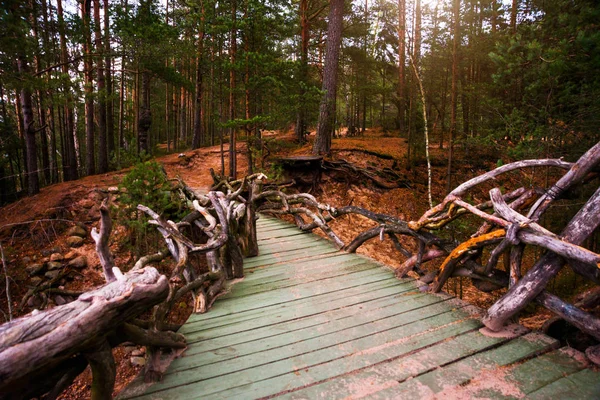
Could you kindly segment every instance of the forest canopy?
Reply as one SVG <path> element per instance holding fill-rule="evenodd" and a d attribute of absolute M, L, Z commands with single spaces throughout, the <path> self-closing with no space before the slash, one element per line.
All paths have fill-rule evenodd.
<path fill-rule="evenodd" d="M 317 0 L 227 0 L 140 0 L 2 0 L 0 15 L 0 204 L 13 200 L 21 193 L 35 194 L 41 186 L 120 168 L 155 153 L 247 139 L 250 148 L 263 130 L 294 129 L 300 142 L 316 127 L 325 76 L 333 72 L 324 69 L 333 2 Z M 424 114 L 434 146 L 478 148 L 505 159 L 562 156 L 573 159 L 599 140 L 600 90 L 600 6 L 596 1 L 480 0 L 343 1 L 340 47 L 332 122 L 326 134 L 342 131 L 351 134 L 376 126 L 409 140 L 409 158 L 423 151 Z"/>

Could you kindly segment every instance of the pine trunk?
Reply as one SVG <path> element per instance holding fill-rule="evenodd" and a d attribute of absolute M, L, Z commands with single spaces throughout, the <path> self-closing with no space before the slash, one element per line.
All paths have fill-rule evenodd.
<path fill-rule="evenodd" d="M 330 3 L 330 10 L 328 20 L 328 33 L 326 45 L 325 65 L 324 66 L 322 90 L 324 94 L 321 103 L 316 137 L 313 148 L 313 154 L 329 154 L 331 147 L 331 143 L 334 127 L 336 112 L 336 98 L 338 78 L 338 69 L 344 6 L 344 0 L 332 0 Z"/>
<path fill-rule="evenodd" d="M 90 13 L 91 7 L 91 0 L 84 0 L 81 4 L 81 10 L 84 29 L 84 76 L 85 80 L 84 84 L 85 90 L 85 121 L 86 143 L 86 160 L 87 166 L 86 170 L 88 175 L 95 175 L 95 146 L 94 123 L 94 105 L 92 93 L 93 77 L 93 69 L 91 51 Z"/>
<path fill-rule="evenodd" d="M 108 156 L 107 147 L 106 124 L 106 100 L 105 81 L 103 51 L 103 38 L 101 33 L 100 6 L 100 0 L 94 0 L 94 32 L 95 38 L 96 64 L 98 103 L 97 111 L 98 113 L 98 173 L 104 173 L 108 171 Z"/>
<path fill-rule="evenodd" d="M 28 175 L 28 195 L 33 195 L 39 193 L 39 182 L 37 156 L 37 149 L 35 133 L 31 91 L 26 87 L 23 87 L 20 91 L 20 99 L 23 122 L 23 129 L 25 141 L 26 160 Z M 17 61 L 18 69 L 20 75 L 24 76 L 29 73 L 28 63 L 24 55 L 20 55 Z"/>

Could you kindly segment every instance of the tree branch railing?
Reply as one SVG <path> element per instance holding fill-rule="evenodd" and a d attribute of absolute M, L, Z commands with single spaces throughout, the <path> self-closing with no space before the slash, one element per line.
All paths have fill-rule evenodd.
<path fill-rule="evenodd" d="M 124 274 L 115 265 L 109 246 L 112 223 L 106 200 L 102 204 L 99 230 L 93 229 L 91 233 L 106 281 L 104 286 L 82 294 L 73 302 L 44 311 L 38 310 L 0 326 L 0 398 L 4 399 L 37 397 L 54 398 L 70 385 L 87 365 L 91 366 L 93 379 L 91 393 L 92 400 L 111 398 L 117 373 L 111 349 L 126 342 L 146 347 L 146 361 L 143 374 L 145 382 L 153 382 L 160 379 L 167 366 L 164 361 L 174 358 L 186 345 L 184 336 L 176 332 L 179 326 L 168 322 L 168 315 L 185 295 L 191 294 L 193 298 L 193 312 L 205 313 L 222 291 L 226 280 L 243 277 L 243 256 L 258 255 L 254 205 L 243 197 L 251 198 L 253 190 L 259 193 L 260 181 L 265 175 L 258 174 L 239 181 L 234 191 L 228 181 L 223 187 L 224 192 L 212 191 L 205 195 L 198 195 L 181 181 L 177 189 L 190 211 L 178 223 L 162 218 L 158 212 L 144 205 L 138 205 L 137 209 L 147 215 L 163 237 L 166 248 L 139 258 L 131 270 Z M 169 257 L 175 262 L 168 278 L 160 273 L 149 264 L 156 264 Z M 190 254 L 204 254 L 209 271 L 202 273 L 189 261 Z"/>
<path fill-rule="evenodd" d="M 594 174 L 600 162 L 600 142 L 574 163 L 550 159 L 522 161 L 505 165 L 461 184 L 416 221 L 408 221 L 355 206 L 335 207 L 319 202 L 315 196 L 305 193 L 288 193 L 275 186 L 263 187 L 265 175 L 255 174 L 234 182 L 213 174 L 215 185 L 207 195 L 198 194 L 181 181 L 176 189 L 190 210 L 178 223 L 164 219 L 158 212 L 144 205 L 138 206 L 163 237 L 166 248 L 140 258 L 125 275 L 115 266 L 108 244 L 112 224 L 106 203 L 102 203 L 100 229 L 92 234 L 107 283 L 99 288 L 81 295 L 76 301 L 41 312 L 35 312 L 0 326 L 0 398 L 56 396 L 70 384 L 88 364 L 93 368 L 92 399 L 109 398 L 114 387 L 115 369 L 111 349 L 125 342 L 146 346 L 145 381 L 157 381 L 165 371 L 164 358 L 173 357 L 185 346 L 185 337 L 175 332 L 178 326 L 168 322 L 168 314 L 185 295 L 192 294 L 195 312 L 206 312 L 222 290 L 227 279 L 243 278 L 243 258 L 258 255 L 256 221 L 258 211 L 278 216 L 290 215 L 302 231 L 319 230 L 341 250 L 354 253 L 369 240 L 388 238 L 405 260 L 396 273 L 401 277 L 413 270 L 420 276 L 420 285 L 434 292 L 440 291 L 451 276 L 468 277 L 479 290 L 488 291 L 505 287 L 508 291 L 484 314 L 483 323 L 492 331 L 501 330 L 506 322 L 534 300 L 597 339 L 600 319 L 584 310 L 600 303 L 600 298 L 597 294 L 572 305 L 547 292 L 546 287 L 566 263 L 576 273 L 600 285 L 600 255 L 580 246 L 600 225 L 600 188 L 596 191 L 558 236 L 543 227 L 539 220 L 558 197 Z M 507 172 L 539 166 L 567 169 L 567 173 L 546 192 L 522 188 L 503 194 L 497 187 L 489 191 L 489 200 L 474 205 L 464 200 L 468 191 Z M 474 215 L 483 221 L 472 237 L 461 243 L 443 238 L 435 232 L 465 215 Z M 353 213 L 375 224 L 346 242 L 330 226 L 334 220 Z M 528 271 L 524 271 L 522 263 L 525 249 L 532 246 L 547 250 Z M 175 261 L 168 278 L 150 266 L 170 257 Z M 209 270 L 202 273 L 190 263 L 190 254 L 203 254 Z M 433 274 L 422 269 L 423 264 L 443 258 L 441 266 Z M 600 348 L 590 347 L 587 353 L 592 362 L 600 363 Z M 498 266 L 500 256 L 509 257 L 504 270 Z M 404 237 L 414 242 L 413 251 L 400 241 Z"/>
<path fill-rule="evenodd" d="M 585 180 L 595 178 L 600 162 L 600 142 L 590 149 L 574 164 L 558 159 L 526 160 L 507 164 L 469 180 L 456 187 L 437 205 L 428 210 L 416 221 L 406 222 L 392 216 L 375 213 L 360 207 L 350 206 L 336 208 L 330 205 L 319 203 L 314 196 L 307 194 L 289 194 L 277 189 L 266 190 L 253 196 L 252 200 L 259 211 L 277 216 L 291 215 L 299 228 L 305 231 L 320 230 L 341 250 L 353 253 L 368 240 L 379 237 L 382 242 L 386 235 L 406 260 L 397 271 L 398 276 L 405 276 L 409 271 L 416 270 L 432 292 L 439 292 L 451 276 L 471 277 L 476 287 L 489 291 L 505 287 L 508 291 L 488 309 L 482 321 L 490 331 L 500 331 L 506 322 L 534 300 L 597 339 L 600 321 L 597 317 L 546 292 L 545 288 L 566 262 L 575 273 L 600 284 L 600 255 L 580 245 L 600 226 L 600 188 L 595 192 L 558 236 L 540 225 L 541 218 L 555 200 Z M 474 205 L 464 200 L 469 191 L 506 173 L 533 167 L 546 167 L 567 170 L 565 174 L 546 191 L 522 188 L 503 194 L 498 187 L 490 190 L 488 200 Z M 460 244 L 440 238 L 435 232 L 457 219 L 468 214 L 477 216 L 484 222 L 471 238 Z M 362 232 L 347 242 L 343 241 L 329 225 L 335 219 L 348 214 L 356 214 L 375 222 L 375 226 Z M 545 249 L 546 253 L 527 271 L 523 270 L 523 253 L 528 246 Z M 440 258 L 444 259 L 433 279 L 428 279 L 428 274 L 421 270 L 421 264 Z M 415 240 L 415 254 L 401 245 L 399 235 Z M 600 362 L 600 348 L 590 348 L 588 356 L 596 363 Z M 498 261 L 503 253 L 508 259 L 506 271 L 498 267 Z M 485 248 L 490 250 L 486 262 L 478 262 Z M 600 296 L 596 296 L 594 306 L 600 304 Z"/>

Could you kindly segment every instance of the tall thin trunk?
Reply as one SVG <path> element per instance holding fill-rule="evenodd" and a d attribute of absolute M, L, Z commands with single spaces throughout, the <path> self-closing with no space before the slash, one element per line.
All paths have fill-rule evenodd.
<path fill-rule="evenodd" d="M 106 112 L 106 129 L 107 151 L 109 158 L 115 151 L 114 122 L 113 79 L 113 70 L 112 65 L 110 36 L 109 17 L 109 0 L 103 0 L 104 12 L 104 36 L 105 68 Z"/>
<path fill-rule="evenodd" d="M 117 163 L 120 168 L 121 162 L 121 149 L 126 146 L 124 135 L 124 131 L 125 123 L 124 125 L 125 111 L 125 53 L 123 48 L 121 56 L 120 80 L 119 97 L 119 122 L 118 143 L 116 148 L 117 154 Z M 128 11 L 128 1 L 124 0 L 121 5 L 124 9 L 125 13 L 129 12 Z"/>
<path fill-rule="evenodd" d="M 197 58 L 196 73 L 196 88 L 194 125 L 194 129 L 192 141 L 192 148 L 195 149 L 204 144 L 204 139 L 203 120 L 204 116 L 203 101 L 203 62 L 205 27 L 204 1 L 200 0 L 201 14 L 198 30 L 198 38 L 196 60 Z"/>
<path fill-rule="evenodd" d="M 73 104 L 74 102 L 70 86 L 66 83 L 64 89 L 66 97 L 66 103 L 64 107 L 65 120 L 64 139 L 64 152 L 62 160 L 63 174 L 63 179 L 66 181 L 78 179 L 77 158 L 74 139 L 75 131 L 75 126 Z M 62 4 L 62 0 L 57 0 L 57 7 L 59 34 L 60 41 L 62 70 L 63 75 L 68 76 L 69 71 L 67 62 L 68 56 L 65 32 L 65 24 Z"/>
<path fill-rule="evenodd" d="M 397 89 L 398 103 L 398 126 L 402 135 L 404 132 L 405 128 L 406 98 L 405 100 L 406 93 L 405 60 L 406 48 L 405 39 L 406 35 L 405 16 L 406 11 L 405 0 L 398 0 L 398 85 Z"/>
<path fill-rule="evenodd" d="M 40 134 L 42 161 L 42 175 L 44 178 L 44 183 L 47 184 L 51 181 L 50 170 L 50 161 L 48 151 L 48 141 L 46 117 L 44 109 L 45 103 L 45 94 L 43 90 L 38 87 L 36 90 L 37 100 L 37 112 L 40 124 L 41 134 Z M 31 13 L 29 15 L 29 19 L 32 30 L 33 37 L 36 43 L 39 43 L 39 39 L 37 17 L 37 4 L 30 0 L 29 5 Z M 36 45 L 34 53 L 34 67 L 37 74 L 42 70 L 42 64 L 40 50 L 39 46 Z"/>
<path fill-rule="evenodd" d="M 85 105 L 85 120 L 86 142 L 86 154 L 87 174 L 91 175 L 95 174 L 95 146 L 94 123 L 94 105 L 92 93 L 93 91 L 93 70 L 91 50 L 90 16 L 91 6 L 91 0 L 84 0 L 81 4 L 81 11 L 83 23 L 84 35 L 84 43 L 83 47 L 84 53 L 84 69 Z"/>
<path fill-rule="evenodd" d="M 250 62 L 249 58 L 252 23 L 251 22 L 247 24 L 244 34 L 245 73 L 244 76 L 245 100 L 245 118 L 248 122 L 252 118 L 251 103 L 250 72 Z M 253 174 L 253 151 L 254 147 L 253 136 L 253 128 L 246 123 L 245 127 L 247 139 L 247 151 L 248 175 Z M 248 0 L 246 0 L 245 3 L 244 20 L 251 21 L 248 17 Z"/>
<path fill-rule="evenodd" d="M 299 75 L 300 89 L 296 123 L 295 130 L 295 134 L 296 140 L 300 143 L 304 143 L 306 139 L 305 135 L 307 132 L 305 103 L 306 87 L 308 80 L 308 50 L 310 35 L 309 27 L 308 4 L 308 0 L 300 0 L 299 7 L 299 12 L 301 31 L 301 39 L 300 58 Z"/>
<path fill-rule="evenodd" d="M 8 202 L 10 197 L 16 192 L 16 189 L 14 183 L 15 182 L 14 178 L 9 178 L 5 171 L 5 164 L 0 162 L 0 206 Z M 6 104 L 4 96 L 4 88 L 0 80 L 0 93 L 1 115 L 3 121 L 8 121 L 8 117 L 7 113 Z M 10 152 L 9 154 L 9 163 L 12 167 L 12 162 L 10 160 Z"/>
<path fill-rule="evenodd" d="M 230 33 L 230 61 L 231 65 L 230 74 L 229 110 L 229 116 L 231 122 L 235 119 L 235 101 L 236 79 L 236 74 L 235 67 L 237 48 L 237 28 L 236 24 L 237 4 L 237 0 L 233 0 L 231 4 L 231 11 L 232 25 Z M 229 176 L 233 179 L 237 179 L 237 164 L 236 141 L 236 130 L 233 126 L 230 128 L 229 149 Z"/>
<path fill-rule="evenodd" d="M 47 130 L 48 134 L 49 144 L 48 152 L 50 157 L 50 180 L 53 184 L 59 181 L 58 166 L 58 162 L 57 158 L 59 154 L 57 146 L 53 101 L 49 101 L 46 105 L 48 107 L 42 112 L 46 113 L 46 119 L 48 126 Z M 56 47 L 55 32 L 56 25 L 52 17 L 49 20 L 48 4 L 46 0 L 40 0 L 43 22 L 46 29 L 42 29 L 43 48 L 52 49 L 52 55 L 59 54 Z M 49 84 L 52 78 L 52 73 L 49 69 L 46 73 L 46 80 Z M 53 96 L 53 89 L 48 87 L 47 94 L 51 99 Z M 50 39 L 52 36 L 52 42 Z"/>
<path fill-rule="evenodd" d="M 320 106 L 320 110 L 316 137 L 312 151 L 315 154 L 329 154 L 331 147 L 331 143 L 334 127 L 336 112 L 336 100 L 338 77 L 338 71 L 339 57 L 342 34 L 342 29 L 344 5 L 344 0 L 332 0 L 330 3 L 330 10 L 328 20 L 328 31 L 322 89 L 324 94 Z"/>
<path fill-rule="evenodd" d="M 150 106 L 150 71 L 144 69 L 142 73 L 141 103 L 141 109 L 138 124 L 138 146 L 140 153 L 144 152 L 148 155 L 150 152 L 149 137 L 149 133 L 152 122 L 152 118 Z"/>
<path fill-rule="evenodd" d="M 23 131 L 25 140 L 26 160 L 28 175 L 28 195 L 33 195 L 39 192 L 39 181 L 37 157 L 37 147 L 35 135 L 34 121 L 32 103 L 32 97 L 30 91 L 25 84 L 20 91 L 20 99 L 23 122 Z M 17 59 L 18 73 L 23 76 L 29 74 L 29 67 L 25 57 L 22 53 Z"/>
<path fill-rule="evenodd" d="M 512 4 L 510 18 L 510 23 L 511 33 L 514 34 L 516 33 L 517 24 L 518 4 L 519 6 L 518 0 L 512 0 Z"/>
<path fill-rule="evenodd" d="M 492 36 L 496 33 L 497 29 L 497 19 L 498 15 L 497 0 L 491 0 L 491 8 L 492 6 L 491 15 L 491 22 L 490 20 Z"/>
<path fill-rule="evenodd" d="M 98 104 L 97 108 L 98 116 L 98 173 L 104 173 L 108 171 L 108 157 L 107 146 L 106 123 L 106 98 L 105 81 L 103 51 L 103 37 L 101 33 L 100 4 L 100 0 L 94 0 L 94 24 L 95 50 L 97 54 L 96 59 L 97 88 L 98 96 Z"/>
<path fill-rule="evenodd" d="M 460 38 L 460 0 L 453 0 L 453 40 L 452 63 L 452 75 L 451 98 L 451 121 L 449 143 L 448 163 L 447 172 L 447 191 L 450 191 L 452 184 L 453 143 L 456 135 L 457 111 L 458 89 L 458 54 Z"/>

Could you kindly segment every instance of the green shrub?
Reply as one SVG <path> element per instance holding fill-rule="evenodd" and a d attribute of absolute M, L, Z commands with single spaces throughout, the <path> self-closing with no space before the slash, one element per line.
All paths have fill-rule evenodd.
<path fill-rule="evenodd" d="M 161 165 L 155 161 L 146 161 L 135 165 L 132 169 L 124 178 L 120 185 L 121 193 L 120 200 L 121 208 L 118 213 L 118 222 L 129 229 L 129 244 L 135 248 L 137 253 L 141 253 L 141 247 L 148 247 L 147 233 L 148 229 L 148 218 L 136 209 L 139 204 L 145 205 L 167 219 L 177 219 L 182 213 L 183 205 L 180 199 L 173 194 L 167 177 Z"/>

